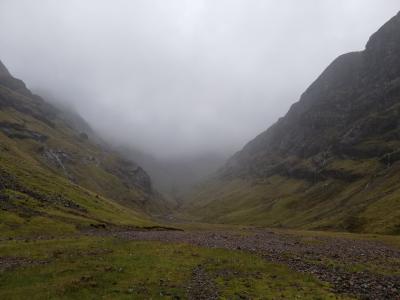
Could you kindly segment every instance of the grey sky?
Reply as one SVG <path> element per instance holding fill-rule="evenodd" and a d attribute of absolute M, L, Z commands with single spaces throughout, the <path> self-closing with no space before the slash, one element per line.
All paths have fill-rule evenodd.
<path fill-rule="evenodd" d="M 289 107 L 335 57 L 346 52 L 363 49 L 369 36 L 400 9 L 399 0 L 140 0 L 0 0 L 0 58 L 15 76 L 22 78 L 33 90 L 43 90 L 58 101 L 74 106 L 90 124 L 112 142 L 127 143 L 147 152 L 164 157 L 205 152 L 234 152 L 284 114 Z"/>

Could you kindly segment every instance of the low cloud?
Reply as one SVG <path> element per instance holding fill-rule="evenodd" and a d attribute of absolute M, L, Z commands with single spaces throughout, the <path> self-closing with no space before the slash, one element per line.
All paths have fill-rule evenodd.
<path fill-rule="evenodd" d="M 46 91 L 53 100 L 74 107 L 96 130 L 113 143 L 132 146 L 158 157 L 173 157 L 197 155 L 204 153 L 233 153 L 285 113 L 305 89 L 336 56 L 349 51 L 362 50 L 369 36 L 400 9 L 399 0 L 281 0 L 277 1 L 255 0 L 135 0 L 58 0 L 0 0 L 0 31 L 1 59 L 15 76 L 22 78 L 33 90 Z"/>

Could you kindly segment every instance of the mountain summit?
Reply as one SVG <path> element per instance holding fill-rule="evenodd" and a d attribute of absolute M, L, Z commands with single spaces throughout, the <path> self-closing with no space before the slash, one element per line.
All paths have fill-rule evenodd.
<path fill-rule="evenodd" d="M 400 232 L 400 137 L 400 16 L 399 13 L 370 38 L 364 51 L 346 54 L 337 58 L 306 91 L 285 116 L 245 146 L 243 150 L 234 155 L 219 173 L 214 181 L 207 184 L 194 196 L 195 214 L 208 220 L 232 223 L 244 222 L 254 224 L 321 229 L 330 228 L 342 230 L 395 233 Z"/>

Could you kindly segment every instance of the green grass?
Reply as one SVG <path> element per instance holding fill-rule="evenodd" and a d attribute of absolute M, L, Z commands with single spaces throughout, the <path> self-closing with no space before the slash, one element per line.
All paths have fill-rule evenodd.
<path fill-rule="evenodd" d="M 273 176 L 260 180 L 251 179 L 217 180 L 211 181 L 199 187 L 188 196 L 190 200 L 181 213 L 187 219 L 191 218 L 199 222 L 206 222 L 292 228 L 312 230 L 323 230 L 386 234 L 396 235 L 400 233 L 400 188 L 398 184 L 398 175 L 400 171 L 400 164 L 394 165 L 387 170 L 374 161 L 368 160 L 358 162 L 346 160 L 332 162 L 328 167 L 334 170 L 351 170 L 356 174 L 366 175 L 353 182 L 330 179 L 324 181 L 312 183 L 297 179 L 278 176 Z"/>
<path fill-rule="evenodd" d="M 133 242 L 107 238 L 80 238 L 58 240 L 25 242 L 19 241 L 0 242 L 0 257 L 18 257 L 21 261 L 25 258 L 34 262 L 11 270 L 0 272 L 0 299 L 78 299 L 172 299 L 177 296 L 184 300 L 187 296 L 187 287 L 190 283 L 192 272 L 196 266 L 201 265 L 217 288 L 222 299 L 233 299 L 246 295 L 255 299 L 339 299 L 332 294 L 329 287 L 307 275 L 296 273 L 283 266 L 270 263 L 256 256 L 237 251 L 218 249 L 207 249 L 181 244 L 166 244 L 155 242 Z"/>

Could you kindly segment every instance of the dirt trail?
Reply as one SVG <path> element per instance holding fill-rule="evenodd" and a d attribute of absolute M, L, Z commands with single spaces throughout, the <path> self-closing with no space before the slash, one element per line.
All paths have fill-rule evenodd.
<path fill-rule="evenodd" d="M 248 251 L 261 256 L 270 261 L 286 265 L 296 271 L 309 273 L 323 281 L 329 282 L 333 286 L 335 293 L 352 294 L 361 299 L 400 299 L 400 249 L 395 248 L 376 241 L 358 240 L 344 238 L 318 237 L 303 238 L 295 235 L 278 233 L 266 230 L 253 230 L 243 235 L 236 232 L 215 232 L 201 231 L 197 232 L 191 231 L 187 232 L 171 231 L 150 231 L 144 232 L 136 231 L 118 232 L 113 234 L 121 238 L 131 240 L 147 240 L 177 243 L 188 243 L 198 246 L 214 248 L 223 248 L 235 250 Z M 199 293 L 208 283 L 204 273 L 200 267 L 194 271 L 193 278 L 189 291 Z M 214 299 L 217 295 L 209 294 L 209 290 L 204 290 L 204 295 L 200 294 L 192 299 Z"/>

